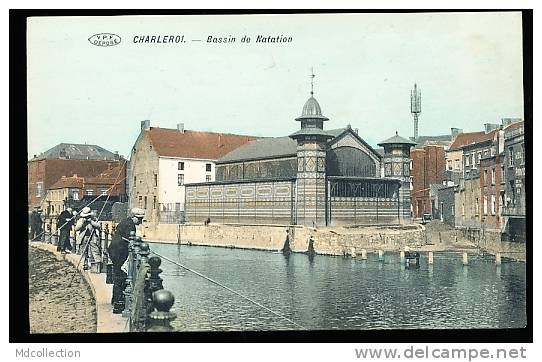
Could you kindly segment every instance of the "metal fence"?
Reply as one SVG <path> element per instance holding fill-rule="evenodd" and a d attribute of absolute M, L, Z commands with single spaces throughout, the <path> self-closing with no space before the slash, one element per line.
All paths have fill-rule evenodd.
<path fill-rule="evenodd" d="M 295 180 L 289 179 L 257 180 L 245 180 L 241 182 L 220 182 L 209 184 L 194 184 L 186 187 L 186 221 L 192 222 L 243 223 L 268 224 L 291 224 L 295 222 Z"/>
<path fill-rule="evenodd" d="M 399 194 L 399 183 L 393 180 L 360 178 L 345 178 L 335 177 L 329 179 L 329 193 L 327 205 L 327 215 L 328 225 L 338 225 L 342 224 L 357 225 L 392 224 L 400 223 L 401 208 Z"/>
<path fill-rule="evenodd" d="M 226 223 L 254 223 L 277 224 L 294 224 L 294 202 L 293 197 L 284 197 L 273 200 L 241 199 L 241 198 L 232 201 L 220 200 L 192 200 L 187 203 L 187 207 L 186 220 L 190 222 L 204 222 L 209 218 L 211 222 Z"/>
<path fill-rule="evenodd" d="M 181 224 L 186 222 L 184 207 L 184 203 L 159 203 L 158 214 L 158 219 L 160 223 L 171 224 Z"/>

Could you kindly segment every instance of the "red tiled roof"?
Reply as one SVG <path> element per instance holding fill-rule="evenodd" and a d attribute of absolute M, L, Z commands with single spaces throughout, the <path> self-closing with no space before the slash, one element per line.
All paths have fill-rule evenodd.
<path fill-rule="evenodd" d="M 484 131 L 478 132 L 462 133 L 458 134 L 450 146 L 449 150 L 451 151 L 460 149 L 462 147 L 467 145 L 484 141 L 488 140 L 493 138 L 497 130 L 494 130 L 486 134 Z"/>
<path fill-rule="evenodd" d="M 509 125 L 503 130 L 507 131 L 511 131 L 523 127 L 524 123 L 524 121 L 519 121 L 521 122 L 516 122 Z"/>
<path fill-rule="evenodd" d="M 98 175 L 93 176 L 85 178 L 85 182 L 91 184 L 114 184 L 116 180 L 119 184 L 125 177 L 125 169 L 124 164 L 118 164 L 114 164 L 108 165 L 108 168 Z"/>
<path fill-rule="evenodd" d="M 72 188 L 79 188 L 79 189 L 83 188 L 84 184 L 84 178 L 75 176 L 71 177 L 66 177 L 64 176 L 61 178 L 50 187 L 50 189 Z"/>
<path fill-rule="evenodd" d="M 175 129 L 167 129 L 152 127 L 146 131 L 155 150 L 159 156 L 195 158 L 216 160 L 239 147 L 258 137 L 252 136 L 216 133 L 185 130 L 183 133 Z"/>

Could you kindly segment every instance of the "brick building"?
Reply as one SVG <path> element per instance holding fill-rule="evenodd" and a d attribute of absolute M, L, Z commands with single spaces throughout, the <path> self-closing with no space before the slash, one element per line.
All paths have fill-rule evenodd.
<path fill-rule="evenodd" d="M 502 210 L 504 203 L 504 187 L 502 174 L 503 160 L 502 152 L 480 159 L 480 176 L 481 202 L 482 228 L 500 232 L 503 225 L 502 221 Z"/>
<path fill-rule="evenodd" d="M 445 145 L 428 144 L 420 148 L 415 148 L 411 151 L 412 165 L 412 169 L 411 173 L 412 179 L 412 186 L 411 195 L 413 218 L 421 218 L 425 212 L 433 214 L 433 210 L 439 207 L 437 205 L 433 205 L 434 201 L 431 197 L 430 192 L 431 185 L 437 184 L 441 185 L 444 181 L 445 161 Z"/>
<path fill-rule="evenodd" d="M 526 159 L 524 135 L 524 122 L 518 122 L 511 125 L 505 129 L 504 157 L 503 164 L 504 175 L 503 179 L 504 193 L 503 219 L 505 236 L 510 241 L 525 242 L 526 238 L 526 182 L 525 171 Z"/>
<path fill-rule="evenodd" d="M 70 177 L 63 176 L 56 182 L 50 186 L 45 200 L 44 207 L 47 207 L 46 215 L 58 215 L 65 207 L 79 204 L 78 201 L 85 199 L 94 199 L 98 196 L 102 196 L 109 201 L 120 201 L 125 199 L 125 193 L 124 182 L 116 182 L 125 176 L 126 169 L 123 164 L 109 164 L 107 169 L 98 175 L 89 177 L 83 177 L 76 174 Z"/>
<path fill-rule="evenodd" d="M 463 171 L 463 151 L 462 147 L 476 142 L 484 138 L 485 136 L 485 132 L 482 131 L 478 132 L 470 132 L 464 133 L 462 132 L 457 135 L 446 152 L 446 171 L 449 171 L 448 174 L 452 174 L 462 175 Z M 448 177 L 451 181 L 452 176 Z"/>
<path fill-rule="evenodd" d="M 470 143 L 459 148 L 462 155 L 462 175 L 457 193 L 456 199 L 461 207 L 461 214 L 456 213 L 455 226 L 462 228 L 467 228 L 479 230 L 487 228 L 497 231 L 500 227 L 500 215 L 498 205 L 498 197 L 495 192 L 499 190 L 500 184 L 500 162 L 498 170 L 496 164 L 503 150 L 499 148 L 499 143 L 502 138 L 502 130 L 493 130 L 488 133 L 484 132 L 476 138 L 469 138 Z M 498 185 L 494 184 L 498 179 Z"/>
<path fill-rule="evenodd" d="M 116 172 L 120 180 L 115 190 L 119 194 L 125 194 L 125 181 L 126 171 L 125 160 L 119 155 L 106 150 L 101 147 L 94 145 L 87 145 L 62 143 L 39 155 L 35 155 L 27 164 L 28 176 L 28 204 L 30 208 L 37 206 L 43 206 L 50 188 L 63 177 L 72 177 L 75 175 L 86 178 L 88 185 L 95 185 L 91 188 L 95 192 L 100 192 L 101 181 L 92 183 L 91 178 L 100 176 L 109 172 Z"/>
<path fill-rule="evenodd" d="M 463 158 L 460 182 L 455 191 L 455 226 L 459 228 L 468 229 L 469 235 L 475 238 L 485 238 L 486 233 L 496 235 L 504 240 L 515 241 L 525 241 L 525 206 L 524 181 L 525 159 L 523 139 L 523 122 L 510 123 L 504 118 L 502 124 L 496 130 L 493 124 L 486 124 L 486 132 L 474 139 L 470 139 L 472 142 L 458 148 Z"/>

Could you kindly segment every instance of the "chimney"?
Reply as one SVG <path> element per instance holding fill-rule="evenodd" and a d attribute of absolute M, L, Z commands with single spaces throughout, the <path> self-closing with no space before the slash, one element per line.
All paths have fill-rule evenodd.
<path fill-rule="evenodd" d="M 354 130 L 357 135 L 358 133 L 358 128 L 355 128 Z"/>
<path fill-rule="evenodd" d="M 501 126 L 497 124 L 485 123 L 484 125 L 485 129 L 485 133 L 488 133 L 500 127 Z"/>
<path fill-rule="evenodd" d="M 150 120 L 143 120 L 145 121 L 141 121 L 141 131 L 146 130 L 150 128 Z"/>
<path fill-rule="evenodd" d="M 184 123 L 178 123 L 177 126 L 177 130 L 182 133 L 184 133 Z"/>
<path fill-rule="evenodd" d="M 451 130 L 452 139 L 453 138 L 455 138 L 458 134 L 463 133 L 463 130 L 459 128 L 452 127 Z"/>

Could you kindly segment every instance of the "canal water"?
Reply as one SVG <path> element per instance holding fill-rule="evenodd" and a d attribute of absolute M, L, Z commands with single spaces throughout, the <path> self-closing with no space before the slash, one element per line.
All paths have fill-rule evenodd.
<path fill-rule="evenodd" d="M 434 253 L 434 265 L 427 264 L 427 254 L 423 254 L 419 268 L 404 268 L 397 253 L 386 253 L 382 262 L 378 260 L 378 254 L 368 253 L 368 260 L 318 255 L 311 259 L 303 254 L 293 254 L 288 257 L 274 252 L 152 243 L 151 249 L 207 276 L 250 298 L 310 330 L 333 329 L 404 329 L 523 328 L 526 323 L 526 263 L 504 260 L 501 266 L 495 266 L 494 256 L 469 256 L 469 266 L 463 266 L 460 253 Z M 260 307 L 163 259 L 162 267 L 165 288 L 173 292 L 176 299 L 173 309 L 179 317 L 172 323 L 176 330 L 195 331 L 297 330 L 301 328 Z"/>

